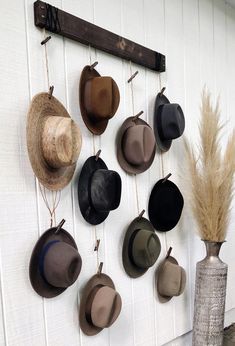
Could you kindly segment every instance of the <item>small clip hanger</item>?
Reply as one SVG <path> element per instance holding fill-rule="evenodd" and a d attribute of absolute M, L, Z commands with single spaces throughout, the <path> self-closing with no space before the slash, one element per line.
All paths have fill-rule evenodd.
<path fill-rule="evenodd" d="M 55 231 L 55 234 L 58 234 L 65 222 L 65 218 L 64 220 L 63 218 L 57 227 Z"/>
<path fill-rule="evenodd" d="M 129 78 L 127 82 L 129 83 L 136 77 L 139 72 L 138 70 L 133 74 L 131 74 L 133 75 Z"/>
<path fill-rule="evenodd" d="M 164 183 L 171 177 L 172 173 L 167 174 L 164 178 L 163 177 L 162 183 Z"/>

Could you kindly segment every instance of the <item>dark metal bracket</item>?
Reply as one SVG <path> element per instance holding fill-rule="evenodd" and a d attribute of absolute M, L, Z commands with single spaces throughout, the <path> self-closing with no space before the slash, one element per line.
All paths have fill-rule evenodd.
<path fill-rule="evenodd" d="M 165 72 L 165 56 L 159 53 L 134 42 L 111 32 L 70 14 L 42 1 L 37 0 L 34 4 L 34 15 L 35 25 L 39 27 L 81 43 L 98 49 L 140 65 L 141 65 L 157 72 Z"/>

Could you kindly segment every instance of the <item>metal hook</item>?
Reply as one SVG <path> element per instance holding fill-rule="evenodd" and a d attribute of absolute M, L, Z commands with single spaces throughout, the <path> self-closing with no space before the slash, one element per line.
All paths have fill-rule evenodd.
<path fill-rule="evenodd" d="M 63 218 L 57 227 L 55 231 L 55 234 L 57 234 L 61 229 L 65 222 L 65 221 Z"/>
<path fill-rule="evenodd" d="M 41 40 L 41 45 L 43 45 L 47 43 L 51 38 L 51 36 L 46 37 L 42 42 Z"/>
<path fill-rule="evenodd" d="M 172 174 L 170 172 L 164 179 L 163 177 L 162 183 L 166 182 Z"/>
<path fill-rule="evenodd" d="M 99 149 L 95 156 L 95 160 L 97 161 L 101 153 L 101 149 L 100 151 Z"/>
<path fill-rule="evenodd" d="M 136 77 L 139 72 L 138 69 L 128 80 L 127 82 L 129 83 Z"/>
<path fill-rule="evenodd" d="M 134 120 L 138 119 L 144 112 L 143 110 L 141 111 L 134 116 Z"/>
<path fill-rule="evenodd" d="M 166 87 L 163 87 L 160 92 L 159 95 L 160 97 L 164 95 L 163 94 L 166 89 Z"/>
<path fill-rule="evenodd" d="M 94 247 L 94 251 L 98 251 L 100 243 L 100 239 L 97 239 L 95 249 Z"/>
<path fill-rule="evenodd" d="M 139 219 L 144 215 L 145 211 L 144 208 L 139 215 L 138 217 Z"/>
<path fill-rule="evenodd" d="M 92 71 L 95 67 L 96 65 L 97 67 L 98 61 L 97 61 L 95 62 L 91 65 L 90 64 L 90 68 Z"/>
<path fill-rule="evenodd" d="M 103 262 L 100 262 L 97 273 L 97 275 L 100 275 L 102 271 L 103 266 Z"/>
<path fill-rule="evenodd" d="M 172 247 L 170 247 L 167 253 L 166 257 L 167 259 L 170 255 L 172 251 Z"/>
<path fill-rule="evenodd" d="M 48 94 L 49 95 L 49 99 L 51 99 L 54 89 L 54 86 L 50 86 Z"/>

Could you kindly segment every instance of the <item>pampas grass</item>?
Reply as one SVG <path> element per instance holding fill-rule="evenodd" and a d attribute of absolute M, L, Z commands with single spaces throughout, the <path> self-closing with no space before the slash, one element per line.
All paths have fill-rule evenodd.
<path fill-rule="evenodd" d="M 198 226 L 200 237 L 205 240 L 220 242 L 224 241 L 226 236 L 228 225 L 230 208 L 233 195 L 233 177 L 235 169 L 235 133 L 234 130 L 228 141 L 224 154 L 222 155 L 219 139 L 223 127 L 220 122 L 219 100 L 213 109 L 210 94 L 204 90 L 202 94 L 201 117 L 199 129 L 200 133 L 200 139 L 199 154 L 197 155 L 186 140 L 185 145 L 190 173 L 191 199 L 193 211 Z"/>

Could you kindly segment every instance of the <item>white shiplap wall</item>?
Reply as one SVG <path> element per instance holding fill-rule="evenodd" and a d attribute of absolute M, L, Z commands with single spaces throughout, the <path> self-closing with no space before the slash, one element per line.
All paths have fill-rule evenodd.
<path fill-rule="evenodd" d="M 185 294 L 162 306 L 155 298 L 153 275 L 156 267 L 151 269 L 141 278 L 133 280 L 126 276 L 122 268 L 121 253 L 123 239 L 126 228 L 137 213 L 134 179 L 121 170 L 116 159 L 115 139 L 116 131 L 127 116 L 132 115 L 130 86 L 126 82 L 130 75 L 130 64 L 117 58 L 54 35 L 48 45 L 50 81 L 55 87 L 54 95 L 62 101 L 81 128 L 83 135 L 83 146 L 73 183 L 63 191 L 56 219 L 66 218 L 66 228 L 75 238 L 83 260 L 82 272 L 77 282 L 62 295 L 52 300 L 45 300 L 36 295 L 31 288 L 28 277 L 28 263 L 33 246 L 41 233 L 48 228 L 48 213 L 40 196 L 38 185 L 33 175 L 27 155 L 25 135 L 26 116 L 29 103 L 33 95 L 47 89 L 45 69 L 44 51 L 40 44 L 44 34 L 33 24 L 33 0 L 0 0 L 0 91 L 1 95 L 0 110 L 1 123 L 0 132 L 0 214 L 1 218 L 0 241 L 0 345 L 13 346 L 152 346 L 156 345 L 189 346 L 191 342 L 189 333 L 184 337 L 179 337 L 192 329 L 195 262 L 203 257 L 203 248 L 198 237 L 193 234 L 194 224 L 186 203 L 183 216 L 178 226 L 166 235 L 159 234 L 162 244 L 162 258 L 168 245 L 174 246 L 174 254 L 187 271 L 188 279 Z M 52 4 L 94 23 L 165 54 L 167 58 L 167 72 L 161 75 L 132 64 L 132 71 L 139 70 L 139 74 L 134 80 L 134 112 L 144 110 L 144 118 L 152 124 L 154 99 L 161 86 L 166 86 L 170 100 L 180 103 L 184 110 L 186 119 L 186 135 L 194 144 L 197 138 L 196 128 L 199 115 L 200 91 L 205 84 L 209 87 L 214 97 L 220 93 L 222 116 L 234 125 L 233 107 L 235 90 L 235 10 L 220 0 L 52 0 Z M 120 172 L 123 184 L 123 193 L 120 208 L 112 213 L 102 225 L 97 226 L 97 234 L 101 240 L 100 257 L 104 262 L 104 271 L 112 277 L 123 300 L 123 308 L 119 319 L 113 326 L 94 337 L 87 337 L 79 330 L 78 317 L 79 293 L 86 282 L 96 269 L 96 258 L 93 252 L 95 238 L 94 229 L 83 221 L 78 206 L 76 189 L 77 177 L 83 163 L 93 152 L 92 137 L 82 122 L 78 102 L 78 86 L 81 70 L 91 60 L 99 60 L 98 71 L 103 75 L 111 75 L 119 85 L 121 100 L 117 115 L 111 120 L 105 133 L 99 138 L 95 138 L 95 150 L 102 149 L 102 157 L 110 168 Z M 234 284 L 235 238 L 232 231 L 235 226 L 235 212 L 234 208 L 227 243 L 223 246 L 222 257 L 229 265 L 227 304 L 227 323 L 233 322 L 235 305 Z M 184 192 L 183 143 L 182 139 L 174 142 L 171 151 L 163 155 L 164 173 L 173 172 L 172 178 Z M 161 176 L 161 161 L 158 153 L 151 169 L 145 173 L 137 176 L 140 209 L 146 209 L 149 194 L 153 185 Z"/>

